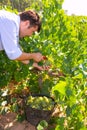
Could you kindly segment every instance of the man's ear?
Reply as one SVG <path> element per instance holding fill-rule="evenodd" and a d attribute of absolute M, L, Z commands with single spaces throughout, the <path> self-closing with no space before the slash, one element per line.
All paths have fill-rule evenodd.
<path fill-rule="evenodd" d="M 28 29 L 30 25 L 30 21 L 28 20 L 25 21 L 25 25 Z"/>

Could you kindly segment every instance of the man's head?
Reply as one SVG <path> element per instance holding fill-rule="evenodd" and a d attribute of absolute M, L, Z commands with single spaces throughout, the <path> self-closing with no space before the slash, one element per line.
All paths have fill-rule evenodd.
<path fill-rule="evenodd" d="M 25 11 L 19 14 L 21 22 L 20 23 L 20 37 L 29 36 L 31 36 L 35 31 L 39 32 L 41 28 L 41 21 L 39 15 L 35 12 L 31 10 L 27 11 Z"/>

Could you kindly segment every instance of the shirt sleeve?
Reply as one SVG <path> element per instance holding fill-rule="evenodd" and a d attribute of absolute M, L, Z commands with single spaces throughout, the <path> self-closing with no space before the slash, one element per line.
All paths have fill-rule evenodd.
<path fill-rule="evenodd" d="M 19 46 L 18 41 L 19 41 L 18 38 L 18 33 L 19 33 L 15 22 L 8 20 L 6 21 L 4 21 L 2 25 L 1 38 L 3 47 L 9 59 L 13 60 L 19 57 L 22 53 L 22 52 Z"/>

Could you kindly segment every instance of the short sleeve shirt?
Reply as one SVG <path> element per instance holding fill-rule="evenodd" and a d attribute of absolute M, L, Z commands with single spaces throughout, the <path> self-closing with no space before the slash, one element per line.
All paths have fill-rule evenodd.
<path fill-rule="evenodd" d="M 17 15 L 15 14 L 4 10 L 0 10 L 0 50 L 4 50 L 6 53 L 8 57 L 8 58 L 13 60 L 19 57 L 22 53 L 22 52 L 19 45 L 19 31 L 20 19 L 19 15 Z"/>

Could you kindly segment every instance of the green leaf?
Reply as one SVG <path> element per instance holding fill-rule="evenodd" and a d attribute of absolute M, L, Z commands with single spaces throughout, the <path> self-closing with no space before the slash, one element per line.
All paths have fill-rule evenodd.
<path fill-rule="evenodd" d="M 66 95 L 66 81 L 61 81 L 55 85 L 52 90 L 52 92 L 57 91 L 64 95 Z"/>
<path fill-rule="evenodd" d="M 37 129 L 38 130 L 44 130 L 44 128 L 48 127 L 48 123 L 44 120 L 43 120 L 38 124 Z"/>
<path fill-rule="evenodd" d="M 80 73 L 78 74 L 77 75 L 72 78 L 74 79 L 82 79 L 83 77 L 84 76 Z"/>

